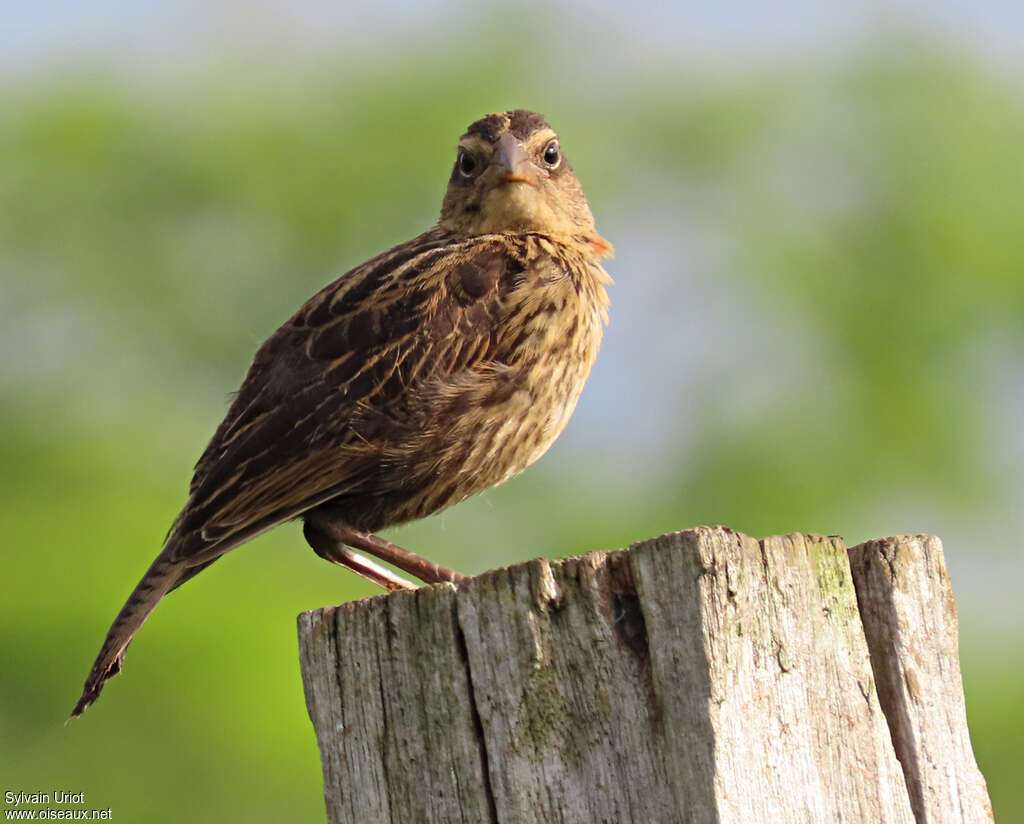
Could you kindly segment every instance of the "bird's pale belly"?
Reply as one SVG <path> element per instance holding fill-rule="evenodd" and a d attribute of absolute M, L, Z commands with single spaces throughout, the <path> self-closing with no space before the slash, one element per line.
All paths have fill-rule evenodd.
<path fill-rule="evenodd" d="M 425 517 L 515 476 L 542 457 L 565 428 L 577 404 L 600 345 L 602 326 L 597 311 L 585 313 L 575 335 L 553 350 L 547 347 L 535 349 L 539 354 L 501 377 L 510 384 L 507 391 L 466 386 L 459 400 L 451 399 L 434 410 L 435 427 L 430 436 L 407 446 L 402 455 L 391 455 L 385 469 L 402 492 L 391 497 L 393 509 L 388 522 L 392 524 Z"/>

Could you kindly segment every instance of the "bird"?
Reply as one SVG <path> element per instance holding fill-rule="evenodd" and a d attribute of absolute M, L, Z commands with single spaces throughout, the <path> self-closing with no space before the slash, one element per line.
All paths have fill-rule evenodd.
<path fill-rule="evenodd" d="M 359 265 L 320 290 L 258 348 L 246 377 L 194 469 L 186 504 L 171 526 L 161 550 L 113 622 L 71 714 L 79 717 L 122 667 L 127 647 L 161 599 L 232 549 L 285 522 L 302 518 L 304 538 L 319 556 L 359 573 L 388 590 L 414 587 L 411 581 L 355 551 L 364 551 L 427 583 L 463 581 L 464 577 L 375 535 L 381 529 L 428 516 L 515 476 L 541 457 L 566 426 L 594 363 L 608 319 L 610 277 L 601 264 L 614 250 L 597 232 L 588 201 L 554 131 L 539 113 L 517 109 L 477 119 L 461 136 L 437 223 L 430 230 Z"/>

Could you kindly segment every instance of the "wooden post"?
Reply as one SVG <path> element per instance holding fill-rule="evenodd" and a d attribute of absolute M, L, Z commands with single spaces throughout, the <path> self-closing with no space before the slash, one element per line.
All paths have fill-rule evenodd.
<path fill-rule="evenodd" d="M 299 617 L 300 652 L 307 702 L 322 754 L 328 819 L 331 824 L 482 822 L 721 822 L 987 822 L 993 820 L 985 786 L 970 749 L 958 663 L 956 613 L 938 539 L 923 536 L 883 539 L 846 550 L 840 538 L 797 534 L 756 540 L 722 527 L 675 532 L 616 552 L 599 552 L 555 562 L 540 560 L 488 572 L 460 585 L 437 585 L 305 613 Z"/>

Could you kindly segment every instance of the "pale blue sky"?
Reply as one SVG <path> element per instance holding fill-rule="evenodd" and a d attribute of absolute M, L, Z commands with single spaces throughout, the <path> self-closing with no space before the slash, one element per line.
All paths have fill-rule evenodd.
<path fill-rule="evenodd" d="M 814 51 L 828 53 L 852 43 L 862 43 L 887 29 L 908 27 L 964 46 L 996 60 L 1024 60 L 1024 4 L 1013 0 L 906 0 L 830 3 L 800 0 L 778 3 L 749 0 L 718 3 L 591 2 L 571 0 L 549 3 L 479 4 L 448 0 L 381 3 L 368 0 L 340 3 L 323 0 L 265 0 L 253 4 L 230 0 L 167 2 L 163 0 L 78 0 L 44 0 L 32 3 L 5 0 L 0 29 L 0 68 L 30 70 L 83 57 L 146 63 L 154 66 L 186 56 L 256 46 L 295 56 L 339 49 L 373 49 L 376 34 L 413 35 L 427 28 L 442 35 L 468 22 L 506 21 L 513 16 L 537 19 L 540 25 L 556 26 L 564 21 L 585 21 L 589 34 L 607 38 L 627 36 L 637 52 L 687 50 L 694 58 L 752 65 L 767 56 Z"/>

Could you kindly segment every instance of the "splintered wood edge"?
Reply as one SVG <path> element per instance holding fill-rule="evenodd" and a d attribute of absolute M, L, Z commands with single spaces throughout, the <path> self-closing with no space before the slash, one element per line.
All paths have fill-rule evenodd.
<path fill-rule="evenodd" d="M 700 526 L 690 529 L 673 531 L 632 543 L 628 547 L 605 550 L 596 550 L 552 560 L 542 557 L 493 568 L 466 578 L 458 583 L 422 584 L 419 589 L 454 587 L 458 589 L 473 581 L 490 576 L 534 569 L 538 579 L 538 596 L 556 605 L 561 596 L 552 570 L 568 565 L 584 562 L 597 563 L 612 562 L 616 556 L 623 556 L 639 548 L 660 543 L 666 540 L 688 536 L 698 540 L 709 537 L 720 532 L 731 535 L 746 536 L 726 526 Z M 298 615 L 298 625 L 300 632 L 311 631 L 320 624 L 313 620 L 313 616 L 327 617 L 337 611 L 352 611 L 362 609 L 372 603 L 402 595 L 402 591 L 384 592 L 335 605 L 329 605 L 305 611 Z M 821 538 L 818 534 L 806 537 Z"/>
<path fill-rule="evenodd" d="M 842 541 L 841 536 L 812 533 L 793 533 L 756 539 L 724 525 L 707 525 L 668 532 L 632 543 L 628 547 L 605 550 L 595 550 L 551 560 L 544 557 L 540 557 L 495 568 L 467 577 L 459 583 L 422 584 L 418 589 L 454 587 L 458 589 L 473 581 L 498 574 L 505 575 L 523 570 L 532 570 L 538 578 L 538 596 L 555 604 L 562 597 L 555 582 L 554 569 L 585 562 L 599 565 L 605 563 L 618 564 L 618 559 L 636 550 L 673 540 L 692 539 L 698 547 L 704 540 L 715 540 L 727 536 L 735 536 L 740 540 L 749 540 L 759 543 L 796 537 L 817 542 L 836 540 Z M 298 623 L 300 633 L 319 625 L 311 618 L 318 615 L 325 617 L 337 611 L 353 611 L 365 608 L 369 605 L 388 598 L 401 597 L 403 591 L 385 592 L 335 605 L 329 605 L 309 610 L 299 614 Z"/>

